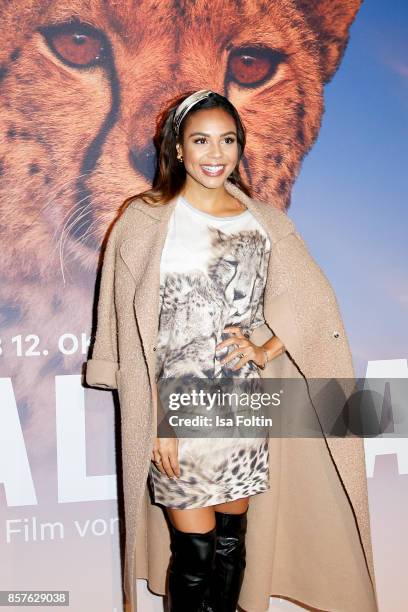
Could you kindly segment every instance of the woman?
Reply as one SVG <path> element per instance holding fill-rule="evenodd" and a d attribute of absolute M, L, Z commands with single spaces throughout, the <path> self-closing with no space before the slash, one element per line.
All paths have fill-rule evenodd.
<path fill-rule="evenodd" d="M 259 377 L 259 368 L 264 368 L 266 362 L 283 351 L 283 344 L 276 336 L 260 347 L 247 339 L 255 327 L 263 324 L 262 305 L 270 245 L 267 233 L 250 211 L 226 191 L 224 181 L 232 175 L 236 184 L 249 194 L 240 177 L 238 166 L 245 146 L 244 129 L 236 109 L 225 97 L 208 90 L 201 90 L 186 97 L 169 111 L 163 127 L 159 160 L 159 176 L 155 189 L 139 195 L 151 205 L 163 205 L 163 192 L 174 186 L 179 190 L 179 199 L 169 223 L 168 232 L 161 259 L 160 316 L 157 350 L 157 379 L 176 377 Z M 157 436 L 152 453 L 152 465 L 149 474 L 155 501 L 165 506 L 172 526 L 173 555 L 169 578 L 171 610 L 201 611 L 206 588 L 212 586 L 208 599 L 214 611 L 235 612 L 245 565 L 245 535 L 249 497 L 268 489 L 268 444 L 265 438 L 163 438 Z M 178 166 L 170 181 L 163 159 L 177 156 Z M 210 582 L 212 564 L 215 572 Z"/>
<path fill-rule="evenodd" d="M 234 612 L 238 600 L 252 612 L 264 611 L 270 594 L 281 595 L 320 609 L 376 611 L 362 440 L 273 440 L 272 448 L 264 438 L 225 439 L 165 438 L 154 435 L 161 406 L 157 399 L 157 381 L 172 377 L 247 378 L 290 376 L 297 377 L 353 377 L 351 355 L 332 289 L 285 214 L 252 199 L 237 170 L 245 145 L 244 130 L 237 111 L 226 98 L 206 89 L 185 96 L 165 114 L 159 131 L 159 172 L 153 189 L 134 197 L 112 230 L 105 255 L 98 309 L 98 327 L 92 358 L 87 365 L 87 382 L 93 387 L 118 388 L 122 418 L 128 590 L 133 612 L 136 608 L 134 577 L 150 577 L 150 567 L 162 593 L 163 568 L 168 559 L 163 523 L 157 512 L 159 503 L 165 507 L 171 530 L 171 551 L 168 587 L 171 610 Z M 153 503 L 147 502 L 147 524 L 140 510 L 147 475 L 152 486 Z M 319 395 L 311 389 L 315 410 L 319 413 Z M 246 548 L 250 554 L 245 574 Z M 347 585 L 338 582 L 339 572 Z"/>

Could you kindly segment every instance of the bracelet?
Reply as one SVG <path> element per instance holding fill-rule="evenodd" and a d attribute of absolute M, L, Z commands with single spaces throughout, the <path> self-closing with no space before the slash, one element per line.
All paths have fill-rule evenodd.
<path fill-rule="evenodd" d="M 262 347 L 261 347 L 264 353 L 265 358 L 262 366 L 259 366 L 260 369 L 264 370 L 268 361 L 268 354 L 266 350 Z"/>

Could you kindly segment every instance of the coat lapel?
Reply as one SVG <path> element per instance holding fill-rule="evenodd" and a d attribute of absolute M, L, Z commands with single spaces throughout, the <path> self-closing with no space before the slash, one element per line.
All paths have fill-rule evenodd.
<path fill-rule="evenodd" d="M 134 306 L 137 325 L 141 338 L 148 369 L 149 377 L 152 388 L 155 380 L 156 356 L 154 348 L 157 338 L 159 319 L 160 265 L 161 254 L 164 246 L 169 219 L 178 198 L 174 198 L 166 205 L 160 207 L 160 211 L 156 210 L 151 213 L 143 203 L 135 202 L 131 207 L 139 209 L 143 214 L 135 216 L 135 235 L 120 244 L 120 253 L 122 258 L 135 280 Z"/>
<path fill-rule="evenodd" d="M 134 234 L 120 244 L 120 254 L 135 280 L 136 286 L 134 301 L 136 318 L 144 349 L 152 387 L 155 379 L 156 355 L 155 351 L 159 322 L 160 262 L 170 218 L 177 202 L 177 195 L 164 206 L 150 207 L 138 198 L 129 206 L 136 211 Z M 228 192 L 246 206 L 267 232 L 271 243 L 271 254 L 276 242 L 285 235 L 293 231 L 292 222 L 281 211 L 249 197 L 236 185 L 226 179 L 224 186 Z M 287 329 L 288 313 L 290 309 L 290 301 L 287 292 L 272 297 L 273 293 L 272 288 L 271 266 L 268 266 L 268 276 L 265 289 L 264 302 L 264 311 L 265 319 L 272 329 L 278 324 L 279 329 L 284 325 Z"/>

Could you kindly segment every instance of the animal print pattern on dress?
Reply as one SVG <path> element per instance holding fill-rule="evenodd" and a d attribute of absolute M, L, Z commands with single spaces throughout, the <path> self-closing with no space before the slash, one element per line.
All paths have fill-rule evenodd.
<path fill-rule="evenodd" d="M 213 378 L 218 376 L 227 377 L 235 374 L 231 367 L 238 362 L 237 357 L 224 367 L 218 362 L 236 347 L 228 347 L 216 354 L 215 346 L 230 335 L 222 332 L 227 325 L 238 325 L 249 335 L 256 326 L 264 322 L 262 311 L 264 286 L 266 281 L 267 259 L 266 238 L 257 230 L 243 230 L 233 234 L 227 234 L 220 229 L 210 226 L 208 230 L 213 254 L 208 263 L 208 272 L 196 269 L 186 272 L 169 272 L 160 286 L 160 331 L 158 339 L 157 378 L 167 377 L 192 376 Z M 240 377 L 258 376 L 258 367 L 253 361 L 249 361 L 241 368 Z"/>
<path fill-rule="evenodd" d="M 231 438 L 180 438 L 179 443 L 180 478 L 173 479 L 163 476 L 153 462 L 151 466 L 151 476 L 150 480 L 156 502 L 171 508 L 183 509 L 204 507 L 256 494 L 269 489 L 268 440 L 260 439 L 243 438 L 238 441 Z"/>
<path fill-rule="evenodd" d="M 249 211 L 232 217 L 216 217 L 197 210 L 180 196 L 171 217 L 161 259 L 160 277 L 159 324 L 156 357 L 156 379 L 176 379 L 172 392 L 189 392 L 191 382 L 184 387 L 185 379 L 198 378 L 213 379 L 224 378 L 223 393 L 239 392 L 239 379 L 251 379 L 244 390 L 249 393 L 262 391 L 259 367 L 251 360 L 235 371 L 231 368 L 239 361 L 238 357 L 223 365 L 219 362 L 236 347 L 235 343 L 217 352 L 215 346 L 231 335 L 224 327 L 235 325 L 249 335 L 255 327 L 264 323 L 263 310 L 263 297 L 271 245 L 269 237 L 262 226 Z M 245 436 L 236 426 L 232 437 L 225 438 L 214 426 L 201 437 L 192 437 L 198 433 L 190 430 L 190 437 L 179 437 L 178 442 L 179 478 L 171 479 L 151 462 L 149 476 L 155 503 L 181 509 L 204 507 L 256 494 L 269 488 L 269 453 L 267 431 L 257 429 L 256 436 L 247 430 Z M 237 408 L 227 407 L 231 415 Z M 227 408 L 222 406 L 219 414 Z"/>

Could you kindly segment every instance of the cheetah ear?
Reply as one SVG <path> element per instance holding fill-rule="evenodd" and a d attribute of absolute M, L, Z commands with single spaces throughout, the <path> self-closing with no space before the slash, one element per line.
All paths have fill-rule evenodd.
<path fill-rule="evenodd" d="M 212 239 L 216 239 L 217 243 L 225 241 L 227 238 L 227 234 L 218 228 L 213 226 L 209 227 L 210 234 Z"/>
<path fill-rule="evenodd" d="M 295 0 L 295 4 L 302 12 L 309 27 L 315 34 L 319 50 L 320 58 L 320 65 L 323 77 L 323 82 L 326 84 L 330 81 L 337 69 L 342 58 L 349 39 L 349 29 L 362 3 L 362 0 Z"/>

